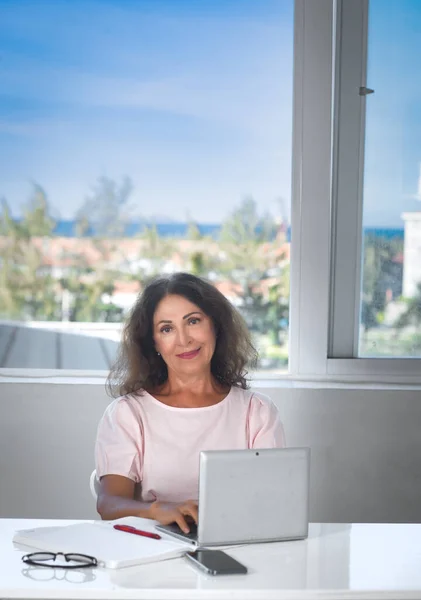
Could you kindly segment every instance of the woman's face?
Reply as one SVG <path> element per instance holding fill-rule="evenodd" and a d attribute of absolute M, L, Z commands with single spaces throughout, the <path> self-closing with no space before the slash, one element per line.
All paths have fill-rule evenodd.
<path fill-rule="evenodd" d="M 209 371 L 211 360 L 215 349 L 216 339 L 212 321 L 199 307 L 182 296 L 176 295 L 168 295 L 158 304 L 153 320 L 154 338 L 156 351 L 160 353 L 169 370 L 179 374 L 198 374 Z"/>

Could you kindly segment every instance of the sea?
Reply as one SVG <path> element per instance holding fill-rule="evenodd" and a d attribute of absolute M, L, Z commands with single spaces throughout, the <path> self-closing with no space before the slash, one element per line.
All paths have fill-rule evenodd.
<path fill-rule="evenodd" d="M 133 237 L 141 234 L 149 227 L 156 227 L 157 232 L 161 237 L 176 238 L 186 238 L 190 224 L 183 222 L 141 222 L 129 222 L 124 225 L 124 231 L 121 237 Z M 404 228 L 385 228 L 365 227 L 364 232 L 365 236 L 370 236 L 380 238 L 402 240 L 404 239 Z M 75 220 L 58 220 L 54 230 L 54 234 L 61 237 L 77 237 L 77 224 Z M 208 223 L 204 224 L 196 223 L 197 227 L 201 235 L 217 239 L 221 233 L 222 225 L 217 223 L 211 224 Z M 91 227 L 85 233 L 85 237 L 91 237 L 95 235 L 95 230 Z M 287 240 L 291 241 L 291 228 L 287 229 Z"/>

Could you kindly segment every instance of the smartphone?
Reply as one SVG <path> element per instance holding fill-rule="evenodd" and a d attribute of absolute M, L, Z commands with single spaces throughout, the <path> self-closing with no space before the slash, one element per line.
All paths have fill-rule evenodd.
<path fill-rule="evenodd" d="M 219 550 L 197 550 L 193 552 L 187 552 L 185 556 L 189 560 L 205 573 L 212 575 L 247 574 L 247 568 L 243 565 L 224 552 Z"/>

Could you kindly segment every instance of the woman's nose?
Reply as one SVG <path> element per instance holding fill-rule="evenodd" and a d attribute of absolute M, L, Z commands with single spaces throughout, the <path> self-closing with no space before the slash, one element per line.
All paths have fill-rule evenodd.
<path fill-rule="evenodd" d="M 188 331 L 187 331 L 183 328 L 178 331 L 178 344 L 181 346 L 187 346 L 190 340 L 190 337 Z"/>

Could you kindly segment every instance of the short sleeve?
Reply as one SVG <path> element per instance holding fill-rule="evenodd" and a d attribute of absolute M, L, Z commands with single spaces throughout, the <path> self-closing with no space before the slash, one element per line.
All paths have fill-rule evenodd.
<path fill-rule="evenodd" d="M 284 428 L 277 408 L 270 398 L 260 393 L 253 393 L 250 402 L 248 421 L 249 449 L 258 448 L 262 449 L 267 448 L 282 448 L 286 446 Z"/>
<path fill-rule="evenodd" d="M 96 470 L 98 478 L 110 474 L 120 475 L 128 478 L 139 484 L 142 478 L 143 448 L 143 430 L 141 418 L 135 409 L 129 397 L 122 397 L 111 403 L 107 408 L 98 426 L 95 450 L 95 456 Z"/>

